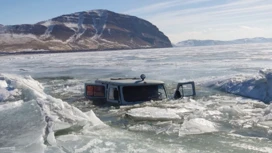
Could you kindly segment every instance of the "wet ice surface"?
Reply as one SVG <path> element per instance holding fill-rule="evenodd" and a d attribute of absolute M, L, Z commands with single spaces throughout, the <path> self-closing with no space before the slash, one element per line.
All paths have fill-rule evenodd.
<path fill-rule="evenodd" d="M 0 129 L 0 152 L 46 152 L 50 153 L 67 152 L 210 152 L 272 152 L 271 142 L 272 134 L 272 107 L 256 100 L 244 98 L 221 92 L 225 91 L 236 94 L 259 99 L 264 98 L 270 100 L 269 70 L 272 66 L 270 62 L 272 58 L 271 44 L 253 44 L 245 45 L 180 48 L 101 52 L 52 54 L 23 55 L 13 56 L 0 56 L 0 66 L 1 70 L 0 83 Z M 144 72 L 149 79 L 157 79 L 165 81 L 169 93 L 173 93 L 177 82 L 193 80 L 197 83 L 197 97 L 166 101 L 154 102 L 148 102 L 131 106 L 111 107 L 100 107 L 92 105 L 90 101 L 85 100 L 83 96 L 83 84 L 87 81 L 93 81 L 97 78 L 120 76 L 129 77 L 138 76 Z M 261 70 L 261 75 L 257 74 Z"/>

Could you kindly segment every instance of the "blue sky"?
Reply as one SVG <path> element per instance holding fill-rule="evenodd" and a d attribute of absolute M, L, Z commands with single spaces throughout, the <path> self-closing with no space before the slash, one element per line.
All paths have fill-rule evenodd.
<path fill-rule="evenodd" d="M 272 37 L 272 0 L 164 0 L 166 1 L 160 0 L 0 0 L 0 24 L 8 25 L 28 23 L 34 23 L 52 18 L 63 14 L 67 14 L 81 11 L 85 11 L 95 9 L 107 9 L 119 13 L 123 13 L 140 17 L 151 22 L 167 35 L 173 43 L 183 40 L 190 39 L 208 39 L 227 40 L 250 37 Z"/>

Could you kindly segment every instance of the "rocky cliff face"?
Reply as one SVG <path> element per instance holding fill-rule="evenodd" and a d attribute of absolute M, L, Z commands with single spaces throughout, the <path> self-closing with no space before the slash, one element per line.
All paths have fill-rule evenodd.
<path fill-rule="evenodd" d="M 154 25 L 147 21 L 133 16 L 119 14 L 106 10 L 93 10 L 91 11 L 80 12 L 72 14 L 64 15 L 45 21 L 34 24 L 29 24 L 5 26 L 0 26 L 0 51 L 12 51 L 35 50 L 96 50 L 119 49 L 151 48 L 172 47 L 171 43 L 168 38 Z"/>

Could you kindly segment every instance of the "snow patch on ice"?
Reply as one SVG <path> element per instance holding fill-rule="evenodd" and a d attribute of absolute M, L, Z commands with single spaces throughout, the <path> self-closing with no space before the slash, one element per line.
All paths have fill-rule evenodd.
<path fill-rule="evenodd" d="M 238 107 L 234 105 L 235 106 L 229 105 L 231 106 L 222 106 L 217 109 L 224 114 L 226 114 L 230 116 L 237 116 L 244 115 L 246 114 L 242 111 L 244 110 L 242 110 Z"/>
<path fill-rule="evenodd" d="M 0 111 L 2 111 L 12 109 L 18 107 L 20 107 L 23 103 L 23 101 L 21 100 L 18 101 L 10 103 L 7 103 L 0 105 Z"/>
<path fill-rule="evenodd" d="M 191 134 L 196 134 L 209 133 L 218 131 L 218 128 L 216 124 L 203 118 L 193 118 L 195 119 L 185 120 L 185 121 L 182 125 L 181 129 L 180 127 L 179 136 L 181 136 Z"/>
<path fill-rule="evenodd" d="M 0 83 L 0 88 L 7 88 L 8 86 L 7 82 L 5 80 L 1 80 L 1 79 L 5 79 L 4 78 L 0 78 Z"/>
<path fill-rule="evenodd" d="M 170 120 L 181 120 L 182 118 L 176 113 L 179 113 L 179 110 L 177 109 L 164 108 L 150 107 L 144 107 L 142 108 L 137 108 L 129 110 L 126 114 L 130 117 L 136 120 L 163 120 L 161 121 Z"/>
<path fill-rule="evenodd" d="M 4 101 L 10 97 L 10 92 L 8 90 L 1 88 L 0 89 L 0 102 Z"/>
<path fill-rule="evenodd" d="M 0 73 L 0 102 L 11 100 L 14 100 L 15 97 L 21 94 L 20 93 L 17 89 L 14 89 L 13 85 L 12 85 L 10 80 L 6 78 L 2 75 Z"/>

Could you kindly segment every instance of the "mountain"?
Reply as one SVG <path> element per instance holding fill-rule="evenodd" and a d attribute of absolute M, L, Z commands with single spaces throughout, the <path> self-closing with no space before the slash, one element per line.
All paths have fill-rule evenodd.
<path fill-rule="evenodd" d="M 37 50 L 52 50 L 56 51 L 81 50 L 99 50 L 122 49 L 151 48 L 173 47 L 167 36 L 164 35 L 156 26 L 145 20 L 132 16 L 116 13 L 106 10 L 92 10 L 90 11 L 78 12 L 76 13 L 59 16 L 46 21 L 42 21 L 35 24 L 27 24 L 3 26 L 0 27 L 0 51 L 10 51 Z"/>
<path fill-rule="evenodd" d="M 220 45 L 225 45 L 236 44 L 240 44 L 257 43 L 265 43 L 272 42 L 272 38 L 269 38 L 258 37 L 254 38 L 249 38 L 239 39 L 228 41 L 211 40 L 190 40 L 182 41 L 176 44 L 175 46 L 179 47 L 183 47 L 198 46 L 203 46 Z"/>

